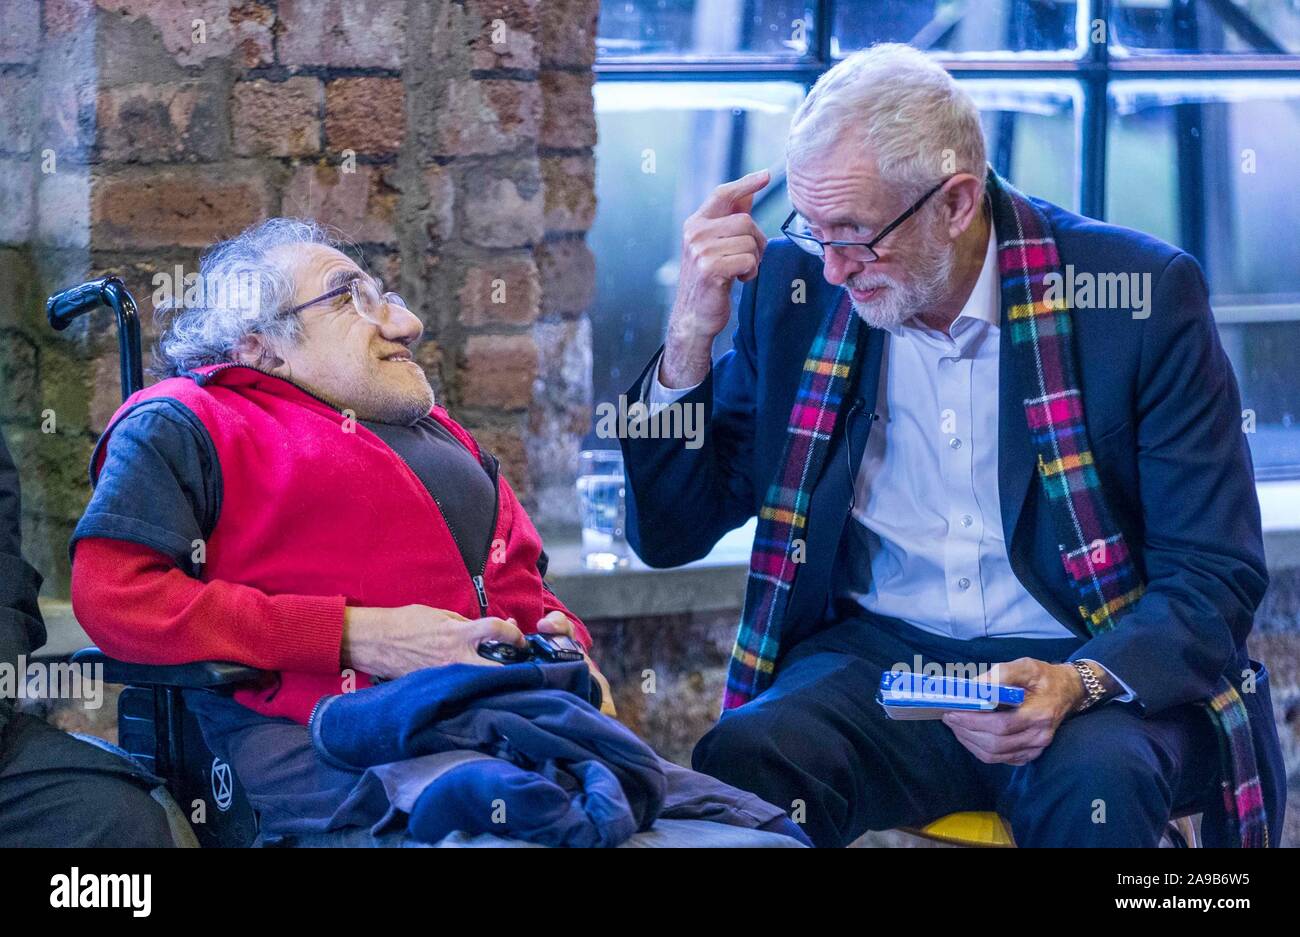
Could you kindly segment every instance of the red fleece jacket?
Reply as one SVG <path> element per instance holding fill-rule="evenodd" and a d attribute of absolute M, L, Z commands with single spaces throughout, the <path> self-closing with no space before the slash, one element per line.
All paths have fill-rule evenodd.
<path fill-rule="evenodd" d="M 251 368 L 222 364 L 158 383 L 129 398 L 110 423 L 93 458 L 92 477 L 99 477 L 116 423 L 139 402 L 164 397 L 178 402 L 196 416 L 212 441 L 221 477 L 220 513 L 207 540 L 201 573 L 194 579 L 166 555 L 134 540 L 129 524 L 105 537 L 90 535 L 78 541 L 73 562 L 73 603 L 79 622 L 105 651 L 127 661 L 158 664 L 223 659 L 268 670 L 264 683 L 236 691 L 235 699 L 256 711 L 304 723 L 321 696 L 370 685 L 368 674 L 341 673 L 339 659 L 345 606 L 393 608 L 417 603 L 469 617 L 514 618 L 526 632 L 549 611 L 561 611 L 575 622 L 578 641 L 590 647 L 587 630 L 547 589 L 538 570 L 541 539 L 509 486 L 467 432 L 438 407 L 431 413 L 498 477 L 493 538 L 481 569 L 467 570 L 439 508 L 410 468 L 377 436 L 295 385 Z"/>

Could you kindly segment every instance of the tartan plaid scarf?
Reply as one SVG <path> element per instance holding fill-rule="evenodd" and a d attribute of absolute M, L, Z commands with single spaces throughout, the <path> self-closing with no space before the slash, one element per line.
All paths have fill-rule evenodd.
<path fill-rule="evenodd" d="M 988 190 L 999 240 L 997 252 L 1004 318 L 1009 327 L 1016 367 L 1033 396 L 1023 401 L 1041 483 L 1053 512 L 1064 566 L 1077 595 L 1079 613 L 1091 635 L 1117 627 L 1143 594 L 1143 583 L 1118 526 L 1113 521 L 1095 469 L 1086 430 L 1083 401 L 1076 376 L 1071 317 L 1067 307 L 1046 302 L 1046 275 L 1060 270 L 1059 256 L 1045 217 L 1021 194 L 990 171 Z M 781 469 L 769 488 L 759 515 L 742 618 L 730 666 L 723 708 L 728 710 L 751 700 L 771 684 L 779 651 L 781 620 L 802 554 L 809 501 L 823 466 L 863 332 L 846 292 L 827 318 L 807 357 L 790 417 Z M 1268 846 L 1268 831 L 1247 712 L 1237 688 L 1224 677 L 1216 695 L 1203 703 L 1219 736 L 1224 815 L 1241 846 Z"/>

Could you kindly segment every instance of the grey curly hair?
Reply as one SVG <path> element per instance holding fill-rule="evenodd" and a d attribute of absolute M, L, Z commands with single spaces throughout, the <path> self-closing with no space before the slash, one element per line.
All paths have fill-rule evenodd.
<path fill-rule="evenodd" d="M 267 256 L 275 249 L 296 244 L 318 244 L 337 248 L 338 242 L 314 221 L 286 218 L 273 218 L 250 227 L 233 238 L 213 245 L 200 258 L 198 277 L 201 301 L 192 305 L 183 301 L 185 290 L 176 283 L 171 300 L 156 306 L 155 318 L 164 329 L 155 350 L 154 372 L 163 377 L 178 375 L 197 367 L 231 361 L 242 338 L 256 332 L 273 339 L 294 340 L 299 332 L 298 318 L 278 315 L 290 307 L 295 288 L 291 277 Z"/>

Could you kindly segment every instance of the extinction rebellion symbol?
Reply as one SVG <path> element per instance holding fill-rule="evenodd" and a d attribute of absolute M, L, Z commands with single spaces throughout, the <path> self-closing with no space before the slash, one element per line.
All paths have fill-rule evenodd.
<path fill-rule="evenodd" d="M 211 787 L 217 807 L 220 811 L 225 812 L 229 810 L 233 797 L 233 781 L 230 766 L 214 756 L 211 769 Z"/>

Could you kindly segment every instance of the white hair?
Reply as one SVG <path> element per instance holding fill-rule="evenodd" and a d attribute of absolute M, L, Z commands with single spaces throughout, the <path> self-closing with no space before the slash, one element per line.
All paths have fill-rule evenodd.
<path fill-rule="evenodd" d="M 244 337 L 255 332 L 273 339 L 294 340 L 300 330 L 297 316 L 284 317 L 279 314 L 289 308 L 296 288 L 291 276 L 268 256 L 274 249 L 288 245 L 319 244 L 334 247 L 338 244 L 315 222 L 285 218 L 273 218 L 250 227 L 233 238 L 210 247 L 200 258 L 198 276 L 202 288 L 200 303 L 186 304 L 178 284 L 172 300 L 156 307 L 155 317 L 165 328 L 155 350 L 154 371 L 161 376 L 177 375 L 201 366 L 233 360 L 235 348 Z"/>
<path fill-rule="evenodd" d="M 924 53 L 904 44 L 879 44 L 844 59 L 820 77 L 793 117 L 787 148 L 787 161 L 794 162 L 844 142 L 870 152 L 882 179 L 905 190 L 921 192 L 955 172 L 968 173 L 984 182 L 987 168 L 985 145 L 978 110 L 972 99 L 938 63 Z"/>

